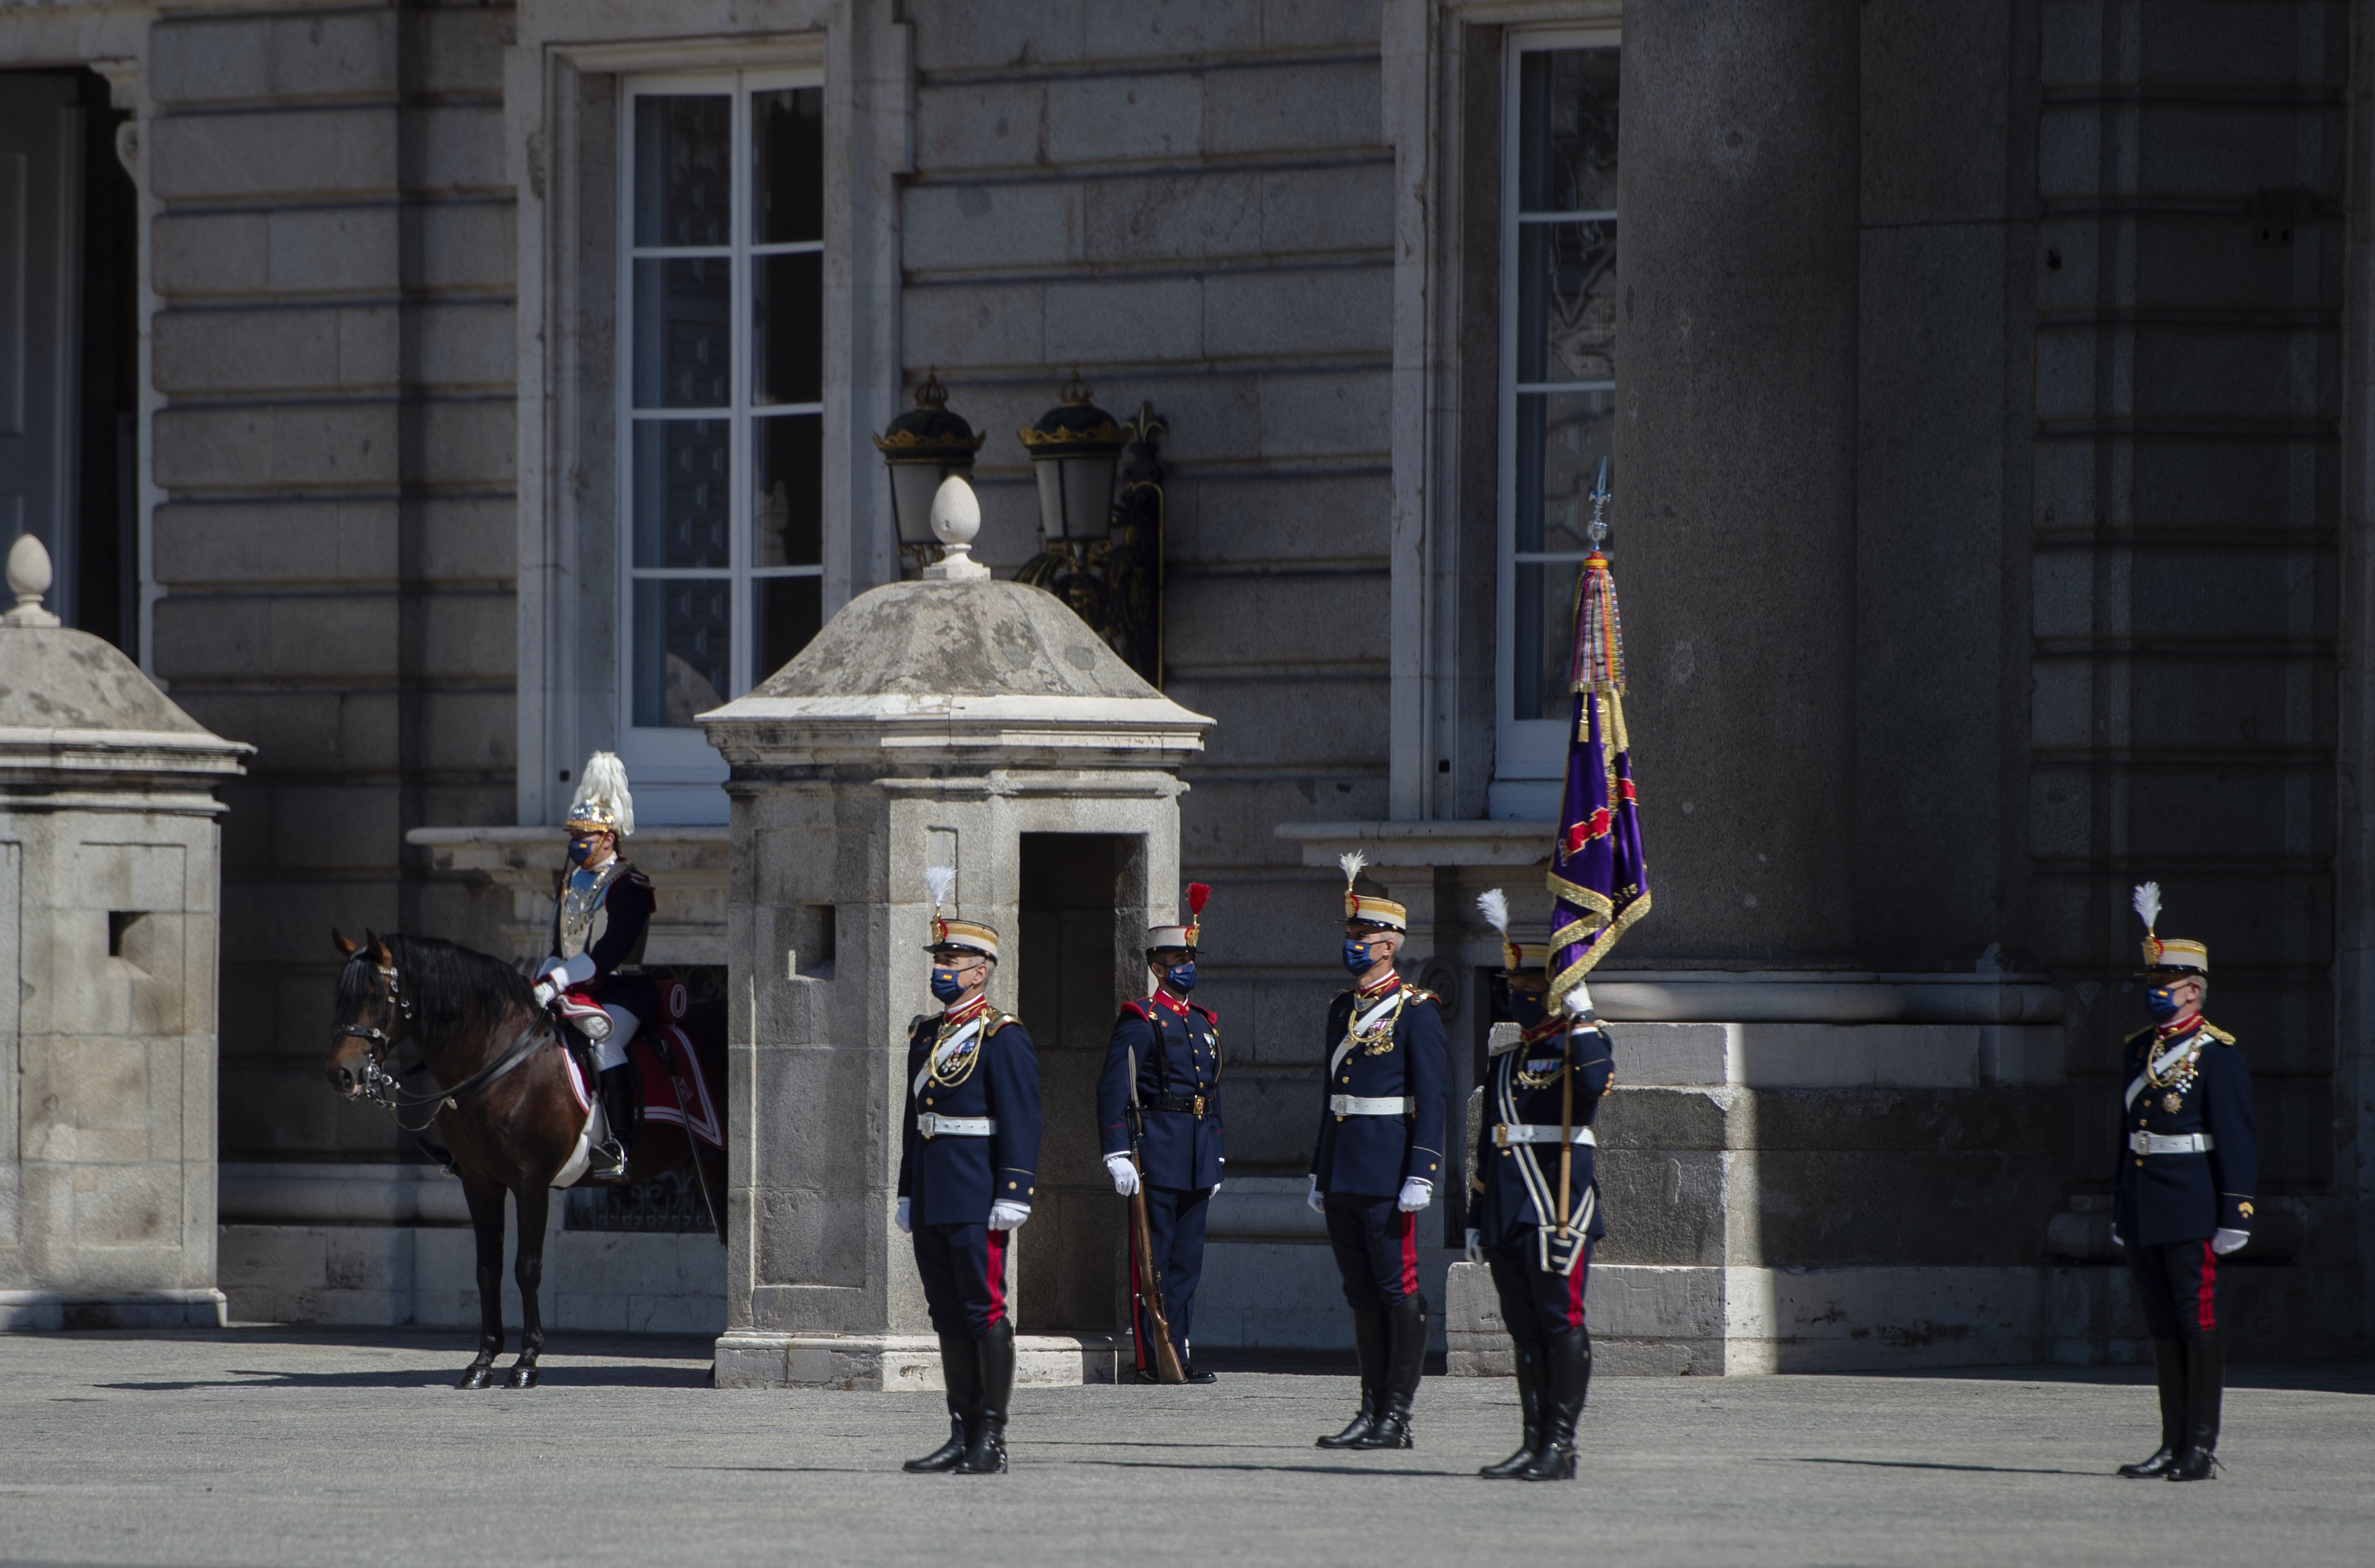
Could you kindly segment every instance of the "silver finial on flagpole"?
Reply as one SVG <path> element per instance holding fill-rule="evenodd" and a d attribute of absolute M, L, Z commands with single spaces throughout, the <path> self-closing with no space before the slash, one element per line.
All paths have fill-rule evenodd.
<path fill-rule="evenodd" d="M 1594 489 L 1590 493 L 1593 509 L 1588 530 L 1592 548 L 1596 550 L 1601 547 L 1608 530 L 1605 511 L 1609 499 L 1607 481 L 1609 470 L 1609 459 L 1603 455 Z"/>

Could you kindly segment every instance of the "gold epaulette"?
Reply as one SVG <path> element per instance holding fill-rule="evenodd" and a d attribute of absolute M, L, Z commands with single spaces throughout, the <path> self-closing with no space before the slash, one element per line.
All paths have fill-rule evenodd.
<path fill-rule="evenodd" d="M 1412 999 L 1430 1001 L 1435 1002 L 1439 1006 L 1443 1000 L 1439 995 L 1424 988 L 1414 985 L 1406 984 L 1404 988 Z"/>
<path fill-rule="evenodd" d="M 992 1008 L 983 1032 L 983 1038 L 987 1040 L 1010 1026 L 1019 1025 L 1022 1020 L 1015 1016 Z"/>
<path fill-rule="evenodd" d="M 2235 1037 L 2205 1020 L 2202 1025 L 2202 1032 L 2208 1034 L 2211 1038 L 2225 1045 L 2232 1046 L 2236 1043 Z"/>

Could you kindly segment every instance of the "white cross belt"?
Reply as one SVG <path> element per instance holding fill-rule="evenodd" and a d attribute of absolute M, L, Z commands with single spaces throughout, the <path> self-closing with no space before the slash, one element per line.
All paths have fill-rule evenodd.
<path fill-rule="evenodd" d="M 2213 1136 L 2206 1133 L 2165 1136 L 2141 1132 L 2129 1134 L 2128 1143 L 2131 1149 L 2138 1155 L 2164 1155 L 2206 1153 L 2215 1146 Z"/>
<path fill-rule="evenodd" d="M 919 1133 L 928 1139 L 939 1136 L 975 1137 L 987 1138 L 996 1132 L 996 1120 L 992 1117 L 954 1117 L 927 1112 L 917 1114 L 916 1123 Z"/>

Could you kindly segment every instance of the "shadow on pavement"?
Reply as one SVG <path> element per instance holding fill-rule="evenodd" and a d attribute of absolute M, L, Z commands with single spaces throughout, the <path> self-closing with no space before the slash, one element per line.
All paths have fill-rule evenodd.
<path fill-rule="evenodd" d="M 1960 1368 L 1836 1373 L 1828 1375 L 2010 1383 L 2028 1385 L 2116 1385 L 2150 1386 L 2153 1369 L 2146 1363 L 2078 1366 L 2047 1365 Z M 2225 1385 L 2229 1388 L 2375 1395 L 2375 1362 L 2361 1361 L 2228 1363 Z M 1804 1375 L 1784 1372 L 1779 1376 Z"/>
<path fill-rule="evenodd" d="M 2094 1478 L 2109 1475 L 2108 1471 L 2079 1470 L 2053 1468 L 2026 1468 L 1912 1461 L 1898 1461 L 1802 1456 L 1784 1458 L 1769 1458 L 1760 1461 L 1768 1463 L 1815 1464 L 1902 1469 L 1953 1471 L 1996 1474 L 2066 1476 Z"/>

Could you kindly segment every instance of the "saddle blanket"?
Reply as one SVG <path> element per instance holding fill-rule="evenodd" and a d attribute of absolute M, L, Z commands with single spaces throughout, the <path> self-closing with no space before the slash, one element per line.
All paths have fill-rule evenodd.
<path fill-rule="evenodd" d="M 679 1125 L 713 1148 L 723 1149 L 723 1126 L 705 1072 L 684 1031 L 672 1023 L 644 1028 L 629 1046 L 629 1059 L 635 1068 L 640 1121 Z M 595 1102 L 575 1052 L 563 1052 L 571 1091 L 581 1110 L 592 1118 Z M 683 1091 L 682 1108 L 654 1036 L 664 1037 Z"/>

